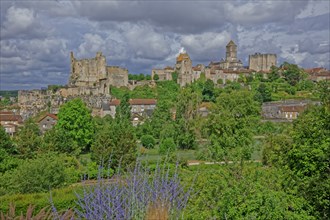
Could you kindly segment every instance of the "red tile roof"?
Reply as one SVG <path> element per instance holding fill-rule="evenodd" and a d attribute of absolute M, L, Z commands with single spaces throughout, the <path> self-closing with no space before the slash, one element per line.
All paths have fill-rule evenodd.
<path fill-rule="evenodd" d="M 283 112 L 303 112 L 305 110 L 306 106 L 283 106 L 279 108 L 281 109 L 280 110 Z"/>
<path fill-rule="evenodd" d="M 11 115 L 7 114 L 9 115 L 4 114 L 0 114 L 0 121 L 4 121 L 6 122 L 13 121 L 17 121 L 18 123 L 22 123 L 22 121 L 23 121 L 21 116 L 19 115 Z"/>
<path fill-rule="evenodd" d="M 10 111 L 0 111 L 0 115 L 14 115 L 14 112 Z"/>
<path fill-rule="evenodd" d="M 155 105 L 157 102 L 157 100 L 155 99 L 130 99 L 129 102 L 131 105 Z"/>
<path fill-rule="evenodd" d="M 55 114 L 51 114 L 49 113 L 47 114 L 37 121 L 40 122 L 41 121 L 48 116 L 56 120 L 58 120 L 58 118 Z"/>

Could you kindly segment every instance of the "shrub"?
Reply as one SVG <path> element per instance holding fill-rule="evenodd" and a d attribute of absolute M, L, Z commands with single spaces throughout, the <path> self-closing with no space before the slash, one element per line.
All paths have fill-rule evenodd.
<path fill-rule="evenodd" d="M 166 138 L 162 140 L 159 147 L 159 153 L 164 154 L 169 153 L 175 151 L 176 147 L 176 145 L 173 139 L 174 138 Z"/>
<path fill-rule="evenodd" d="M 65 170 L 64 161 L 61 156 L 54 154 L 49 153 L 41 156 L 36 159 L 29 159 L 22 162 L 16 169 L 11 172 L 7 181 L 7 186 L 9 191 L 16 192 L 24 193 L 39 192 L 43 192 L 47 191 L 52 188 L 56 188 L 62 186 L 66 184 L 67 176 Z"/>
<path fill-rule="evenodd" d="M 115 177 L 105 179 L 99 176 L 97 184 L 91 185 L 85 185 L 82 194 L 77 194 L 77 206 L 75 212 L 79 219 L 146 219 L 164 217 L 174 219 L 178 219 L 182 210 L 185 208 L 189 197 L 190 191 L 186 191 L 181 184 L 177 171 L 178 166 L 173 170 L 164 165 L 162 166 L 158 165 L 150 178 L 150 171 L 136 162 L 135 168 L 122 175 L 118 172 Z M 102 173 L 102 169 L 98 171 Z M 53 207 L 54 211 L 57 208 Z"/>
<path fill-rule="evenodd" d="M 143 135 L 141 138 L 141 144 L 145 147 L 149 149 L 150 149 L 154 148 L 156 140 L 155 142 L 155 139 L 152 137 L 154 136 L 148 135 Z"/>

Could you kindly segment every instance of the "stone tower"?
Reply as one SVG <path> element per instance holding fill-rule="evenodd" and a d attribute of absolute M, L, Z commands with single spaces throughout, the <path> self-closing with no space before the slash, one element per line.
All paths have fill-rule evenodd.
<path fill-rule="evenodd" d="M 85 86 L 90 87 L 94 86 L 102 79 L 103 79 L 107 78 L 106 63 L 106 59 L 101 52 L 97 52 L 96 57 L 91 59 L 85 59 L 77 60 L 74 56 L 72 51 L 70 55 L 71 63 L 71 69 L 69 81 L 69 86 L 80 86 L 78 87 Z"/>
<path fill-rule="evenodd" d="M 275 54 L 264 54 L 256 53 L 253 55 L 249 55 L 249 69 L 257 71 L 269 71 L 271 68 L 271 66 L 276 66 L 277 62 L 277 55 Z"/>
<path fill-rule="evenodd" d="M 220 62 L 220 68 L 223 69 L 237 70 L 243 67 L 243 65 L 241 61 L 237 59 L 237 46 L 231 39 L 230 41 L 226 47 L 226 57 L 224 61 L 223 58 Z"/>
<path fill-rule="evenodd" d="M 175 70 L 176 70 L 178 74 L 178 78 L 177 81 L 180 86 L 184 86 L 193 82 L 193 81 L 192 62 L 189 56 L 186 52 L 181 52 L 178 56 L 176 60 Z"/>
<path fill-rule="evenodd" d="M 227 44 L 226 49 L 226 61 L 229 62 L 236 62 L 237 60 L 237 46 L 231 39 L 230 42 Z"/>

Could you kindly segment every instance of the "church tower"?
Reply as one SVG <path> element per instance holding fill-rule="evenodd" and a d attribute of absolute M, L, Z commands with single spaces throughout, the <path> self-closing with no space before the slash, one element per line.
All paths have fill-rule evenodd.
<path fill-rule="evenodd" d="M 232 40 L 227 44 L 226 49 L 226 61 L 231 62 L 236 62 L 237 60 L 237 46 Z"/>

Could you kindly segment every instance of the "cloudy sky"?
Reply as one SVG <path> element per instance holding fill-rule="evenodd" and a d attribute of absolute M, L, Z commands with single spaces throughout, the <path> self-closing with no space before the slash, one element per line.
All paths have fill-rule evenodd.
<path fill-rule="evenodd" d="M 25 89 L 37 89 L 52 84 L 66 84 L 68 80 L 70 67 L 69 54 L 72 50 L 77 58 L 87 58 L 94 57 L 97 51 L 102 51 L 106 57 L 108 65 L 117 65 L 128 68 L 130 73 L 150 73 L 152 68 L 174 65 L 176 56 L 182 46 L 189 53 L 194 65 L 201 63 L 207 64 L 211 61 L 217 61 L 225 56 L 225 46 L 232 38 L 238 46 L 238 57 L 243 61 L 244 65 L 248 65 L 248 55 L 256 52 L 277 54 L 279 63 L 286 61 L 297 64 L 305 68 L 316 67 L 320 66 L 329 68 L 330 58 L 330 48 L 329 43 L 330 33 L 330 2 L 320 0 L 283 0 L 263 1 L 259 0 L 247 1 L 240 0 L 224 1 L 181 0 L 109 1 L 77 1 L 43 0 L 27 1 L 1 0 L 0 15 L 1 20 L 0 45 L 1 49 L 0 60 L 1 73 L 0 84 L 0 90 Z"/>

